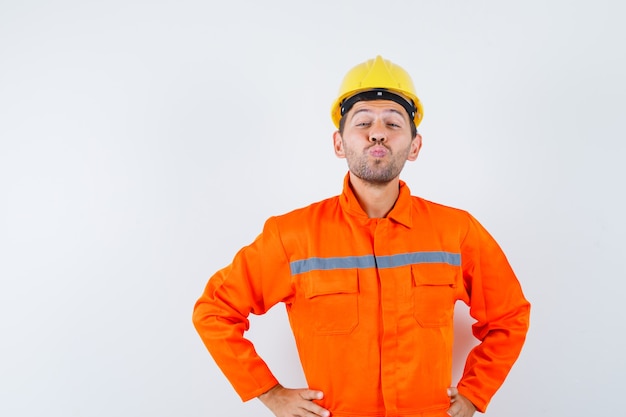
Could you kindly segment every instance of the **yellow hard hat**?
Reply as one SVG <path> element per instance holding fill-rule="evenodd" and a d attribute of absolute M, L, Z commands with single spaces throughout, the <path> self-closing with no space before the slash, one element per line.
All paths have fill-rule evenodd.
<path fill-rule="evenodd" d="M 386 99 L 395 101 L 404 106 L 412 117 L 416 126 L 420 125 L 423 115 L 422 105 L 416 94 L 411 77 L 404 69 L 388 60 L 383 59 L 379 54 L 375 59 L 371 59 L 355 66 L 345 76 L 339 90 L 339 95 L 331 109 L 331 118 L 338 129 L 341 117 L 347 112 L 358 99 L 349 100 L 359 94 L 366 93 L 365 99 Z"/>

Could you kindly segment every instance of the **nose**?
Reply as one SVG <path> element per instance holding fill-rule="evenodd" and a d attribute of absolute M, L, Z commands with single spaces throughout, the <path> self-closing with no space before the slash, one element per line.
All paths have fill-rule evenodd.
<path fill-rule="evenodd" d="M 376 121 L 372 126 L 369 133 L 369 140 L 372 142 L 377 143 L 377 142 L 381 143 L 385 142 L 387 136 L 386 131 L 384 127 L 384 124 L 379 121 Z"/>

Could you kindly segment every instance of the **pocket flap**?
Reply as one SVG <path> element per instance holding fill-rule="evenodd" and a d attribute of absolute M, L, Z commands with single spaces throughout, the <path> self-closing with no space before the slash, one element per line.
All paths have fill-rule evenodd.
<path fill-rule="evenodd" d="M 312 298 L 317 296 L 333 294 L 347 294 L 358 293 L 358 274 L 356 269 L 349 269 L 339 271 L 335 270 L 331 271 L 315 271 L 308 274 L 304 288 L 306 298 Z"/>
<path fill-rule="evenodd" d="M 414 285 L 447 285 L 452 287 L 456 286 L 457 273 L 459 272 L 459 267 L 446 264 L 436 263 L 431 264 L 417 264 L 411 265 L 411 269 L 414 282 Z"/>

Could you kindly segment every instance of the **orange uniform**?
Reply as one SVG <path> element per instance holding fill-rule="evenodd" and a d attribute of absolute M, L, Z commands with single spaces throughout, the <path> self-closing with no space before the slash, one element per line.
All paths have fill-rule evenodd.
<path fill-rule="evenodd" d="M 216 273 L 195 305 L 193 319 L 197 330 L 215 360 L 243 400 L 252 399 L 279 383 L 243 334 L 248 328 L 249 313 L 262 314 L 280 301 L 285 304 L 309 388 L 323 391 L 325 396 L 318 403 L 337 417 L 444 417 L 450 405 L 446 390 L 451 384 L 454 302 L 461 300 L 470 306 L 470 313 L 476 320 L 472 332 L 481 342 L 469 354 L 462 378 L 457 385 L 459 392 L 473 402 L 479 411 L 484 411 L 492 396 L 501 385 L 520 352 L 528 329 L 530 307 L 504 254 L 489 233 L 467 212 L 433 203 L 411 195 L 407 186 L 401 180 L 399 198 L 387 218 L 369 218 L 359 204 L 345 176 L 343 194 L 268 220 L 261 235 L 236 255 L 232 264 Z"/>

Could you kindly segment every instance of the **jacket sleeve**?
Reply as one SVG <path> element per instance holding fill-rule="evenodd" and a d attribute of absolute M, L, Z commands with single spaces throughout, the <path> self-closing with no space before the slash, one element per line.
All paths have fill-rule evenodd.
<path fill-rule="evenodd" d="M 519 283 L 501 248 L 491 236 L 473 217 L 469 215 L 469 228 L 461 246 L 464 285 L 468 296 L 471 315 L 476 321 L 472 329 L 474 335 L 480 342 L 468 355 L 463 375 L 458 384 L 458 391 L 472 401 L 479 411 L 484 412 L 492 397 L 502 384 L 521 351 L 529 325 L 530 304 L 524 297 Z"/>
<path fill-rule="evenodd" d="M 230 265 L 222 269 L 210 278 L 202 296 L 197 300 L 193 312 L 193 323 L 205 345 L 218 365 L 243 401 L 254 398 L 265 392 L 278 383 L 266 364 L 256 352 L 253 344 L 242 335 L 249 327 L 248 314 L 263 314 L 276 303 L 287 300 L 292 294 L 291 276 L 288 261 L 280 239 L 275 219 L 271 217 L 266 223 L 263 231 L 252 244 L 240 250 Z"/>

